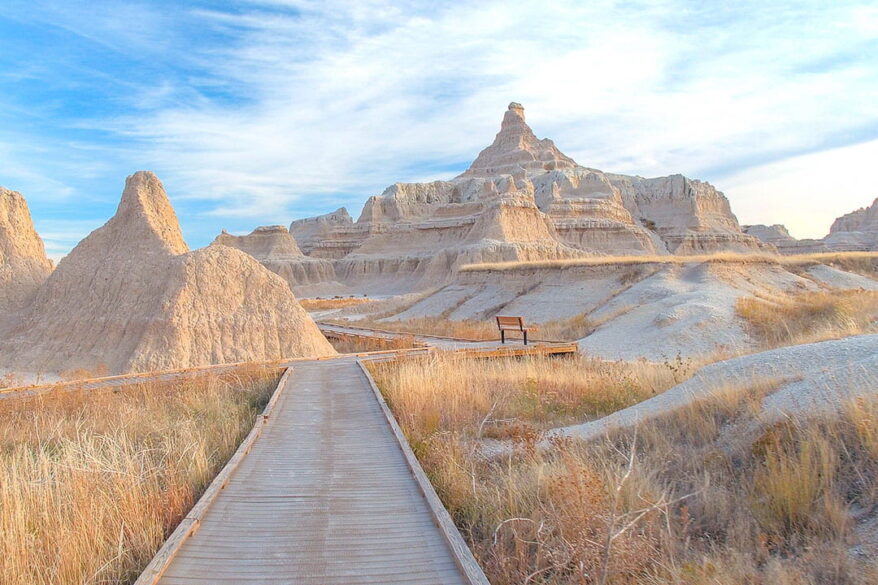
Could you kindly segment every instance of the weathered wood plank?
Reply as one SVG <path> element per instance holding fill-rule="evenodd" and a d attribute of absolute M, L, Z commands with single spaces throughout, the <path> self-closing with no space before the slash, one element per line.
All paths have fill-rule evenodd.
<path fill-rule="evenodd" d="M 412 475 L 425 499 L 435 522 L 452 551 L 456 563 L 466 578 L 469 585 L 491 585 L 459 532 L 450 515 L 438 496 L 411 448 L 403 432 L 370 373 L 362 361 L 358 360 L 358 364 L 366 379 L 372 392 L 379 404 L 387 422 L 403 453 Z"/>
<path fill-rule="evenodd" d="M 288 368 L 281 377 L 275 390 L 266 406 L 251 430 L 227 463 L 214 479 L 193 507 L 167 540 L 136 581 L 134 585 L 153 585 L 158 582 L 180 548 L 184 540 L 192 535 L 197 529 L 206 511 L 226 485 L 246 454 L 249 453 L 270 417 L 286 385 L 292 369 Z"/>
<path fill-rule="evenodd" d="M 180 585 L 186 583 L 295 583 L 319 585 L 366 583 L 396 584 L 487 584 L 487 580 L 473 580 L 461 569 L 475 560 L 456 561 L 463 541 L 450 539 L 444 531 L 450 527 L 437 521 L 437 515 L 422 488 L 400 443 L 367 377 L 354 358 L 299 363 L 291 374 L 267 425 L 247 456 L 242 454 L 235 470 L 217 489 L 212 503 L 193 511 L 186 520 L 199 523 L 181 528 L 187 534 L 172 541 L 173 555 L 163 549 L 156 562 L 165 564 L 164 570 L 147 573 L 137 585 Z"/>

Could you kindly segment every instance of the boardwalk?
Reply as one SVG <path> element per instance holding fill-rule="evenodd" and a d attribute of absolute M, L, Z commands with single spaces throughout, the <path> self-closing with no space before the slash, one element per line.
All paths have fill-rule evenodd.
<path fill-rule="evenodd" d="M 352 359 L 297 363 L 262 433 L 205 514 L 197 531 L 183 541 L 158 582 L 163 585 L 186 585 L 216 583 L 305 584 L 439 584 L 488 583 L 478 569 L 467 576 L 460 563 L 473 562 L 454 553 L 447 534 L 440 528 L 384 413 L 359 365 Z"/>
<path fill-rule="evenodd" d="M 261 365 L 290 369 L 269 404 L 270 416 L 259 419 L 239 449 L 140 576 L 135 585 L 262 584 L 449 584 L 490 585 L 423 473 L 391 414 L 359 364 L 358 359 L 395 359 L 405 355 L 445 351 L 476 359 L 525 355 L 575 355 L 576 343 L 538 342 L 528 345 L 423 336 L 414 337 L 425 347 L 308 359 L 279 360 Z M 0 399 L 27 398 L 41 393 L 122 388 L 133 382 L 178 380 L 205 372 L 222 373 L 249 364 L 230 364 L 82 380 L 75 382 L 0 390 Z M 348 334 L 387 340 L 401 334 L 346 326 L 320 324 L 326 334 Z"/>

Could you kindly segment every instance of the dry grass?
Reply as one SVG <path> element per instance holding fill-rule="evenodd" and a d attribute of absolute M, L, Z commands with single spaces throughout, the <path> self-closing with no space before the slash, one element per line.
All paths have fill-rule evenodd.
<path fill-rule="evenodd" d="M 613 363 L 590 360 L 581 356 L 560 358 L 534 356 L 518 360 L 475 360 L 440 352 L 435 355 L 369 364 L 388 400 L 400 415 L 400 423 L 416 445 L 429 440 L 438 429 L 449 429 L 467 434 L 488 437 L 507 437 L 527 429 L 534 431 L 573 422 L 596 418 L 651 397 L 676 383 L 675 374 L 670 367 L 646 362 Z"/>
<path fill-rule="evenodd" d="M 0 582 L 6 585 L 78 585 L 86 583 L 131 583 L 251 428 L 256 415 L 266 403 L 278 379 L 278 370 L 243 368 L 230 373 L 201 376 L 181 382 L 147 382 L 110 390 L 45 394 L 30 399 L 0 400 Z"/>
<path fill-rule="evenodd" d="M 736 312 L 747 322 L 749 331 L 766 349 L 789 345 L 813 342 L 878 331 L 878 291 L 849 290 L 827 292 L 821 291 L 784 294 L 768 297 L 748 297 L 739 299 L 736 305 Z"/>
<path fill-rule="evenodd" d="M 346 297 L 342 298 L 339 297 L 335 298 L 327 298 L 299 299 L 300 306 L 309 311 L 335 309 L 337 309 L 376 302 L 376 300 L 363 297 Z"/>
<path fill-rule="evenodd" d="M 669 383 L 668 372 L 644 370 L 639 366 L 541 360 L 457 363 L 448 356 L 375 365 L 375 376 L 437 490 L 494 585 L 546 584 L 807 585 L 822 583 L 861 585 L 878 582 L 875 567 L 849 554 L 854 511 L 874 511 L 878 505 L 878 431 L 878 400 L 853 402 L 837 416 L 818 421 L 794 420 L 771 426 L 742 441 L 741 432 L 756 420 L 761 399 L 781 381 L 763 381 L 718 392 L 666 417 L 590 445 L 556 440 L 549 451 L 536 448 L 542 428 L 618 409 Z M 478 447 L 483 436 L 511 436 L 516 447 L 510 456 L 491 460 L 480 457 Z M 632 395 L 630 386 L 618 382 L 619 375 L 635 382 L 641 394 Z M 728 447 L 729 435 L 738 440 Z"/>
<path fill-rule="evenodd" d="M 686 255 L 596 256 L 553 260 L 473 264 L 461 267 L 459 271 L 499 271 L 541 269 L 556 269 L 583 266 L 593 266 L 663 264 L 731 263 L 736 264 L 772 264 L 786 266 L 805 266 L 819 264 L 835 265 L 848 268 L 859 272 L 874 272 L 878 256 L 878 252 L 841 252 L 808 254 L 784 256 L 772 254 L 758 253 L 747 254 L 726 252 L 706 255 Z"/>
<path fill-rule="evenodd" d="M 60 379 L 64 381 L 74 381 L 94 378 L 105 377 L 109 375 L 109 369 L 104 363 L 92 369 L 84 368 L 78 368 L 66 370 L 59 373 Z"/>
<path fill-rule="evenodd" d="M 468 320 L 456 321 L 438 317 L 426 317 L 403 320 L 395 320 L 385 321 L 380 318 L 371 317 L 356 320 L 352 322 L 342 319 L 331 319 L 327 321 L 343 325 L 352 325 L 376 330 L 417 335 L 430 335 L 472 340 L 499 340 L 499 333 L 493 321 L 482 321 Z"/>
<path fill-rule="evenodd" d="M 395 350 L 415 348 L 424 346 L 416 342 L 413 336 L 407 335 L 396 337 L 392 339 L 385 339 L 374 337 L 347 335 L 342 336 L 335 334 L 327 334 L 327 338 L 337 352 L 344 354 L 352 354 L 376 351 Z"/>
<path fill-rule="evenodd" d="M 437 317 L 424 317 L 401 320 L 384 320 L 376 318 L 363 318 L 352 322 L 342 319 L 330 319 L 326 321 L 342 325 L 353 325 L 364 328 L 417 335 L 428 335 L 480 341 L 495 341 L 500 339 L 500 334 L 494 319 L 482 320 L 453 320 L 441 316 Z M 596 326 L 584 313 L 569 318 L 556 320 L 537 325 L 530 325 L 529 338 L 535 340 L 576 341 L 590 334 Z M 507 332 L 507 339 L 521 339 L 521 333 Z"/>

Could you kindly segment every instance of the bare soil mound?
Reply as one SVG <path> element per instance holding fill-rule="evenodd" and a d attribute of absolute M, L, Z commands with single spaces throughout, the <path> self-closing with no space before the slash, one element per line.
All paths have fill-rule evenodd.
<path fill-rule="evenodd" d="M 286 282 L 245 253 L 222 245 L 189 253 L 175 214 L 162 185 L 154 174 L 141 171 L 129 177 L 116 214 L 103 226 L 90 234 L 67 256 L 37 292 L 32 304 L 0 347 L 2 365 L 20 370 L 49 372 L 75 368 L 95 369 L 104 367 L 112 373 L 184 367 L 247 360 L 261 360 L 334 354 L 333 349 L 298 303 Z"/>

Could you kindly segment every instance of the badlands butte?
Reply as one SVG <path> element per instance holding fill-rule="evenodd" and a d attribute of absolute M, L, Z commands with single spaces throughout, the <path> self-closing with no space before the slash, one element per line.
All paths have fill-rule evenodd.
<path fill-rule="evenodd" d="M 579 165 L 547 139 L 538 139 L 526 122 L 522 105 L 512 102 L 505 113 L 499 133 L 463 174 L 446 181 L 392 184 L 382 194 L 368 198 L 356 222 L 346 209 L 284 225 L 259 227 L 246 236 L 222 232 L 208 248 L 189 251 L 165 190 L 156 175 L 142 171 L 128 177 L 116 215 L 82 242 L 53 269 L 20 194 L 0 188 L 0 369 L 28 373 L 55 373 L 75 368 L 131 372 L 239 361 L 327 355 L 335 352 L 295 297 L 368 295 L 377 301 L 317 315 L 322 318 L 391 322 L 413 319 L 488 320 L 499 314 L 521 315 L 537 326 L 580 318 L 592 324 L 578 343 L 584 353 L 612 359 L 665 359 L 758 351 L 759 343 L 735 308 L 740 298 L 765 298 L 805 291 L 877 290 L 876 259 L 867 252 L 878 250 L 878 202 L 837 219 L 822 240 L 795 240 L 783 226 L 740 225 L 726 197 L 711 184 L 679 175 L 651 178 L 607 173 Z"/>

